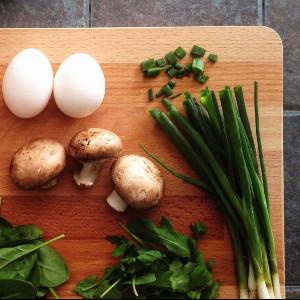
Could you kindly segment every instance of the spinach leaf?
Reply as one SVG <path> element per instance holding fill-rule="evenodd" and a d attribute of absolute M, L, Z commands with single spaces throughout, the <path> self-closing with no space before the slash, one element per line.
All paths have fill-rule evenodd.
<path fill-rule="evenodd" d="M 36 293 L 36 297 L 38 298 L 42 298 L 46 296 L 49 292 L 49 289 L 44 287 L 39 287 L 39 288 Z"/>
<path fill-rule="evenodd" d="M 0 218 L 0 234 L 1 232 L 1 227 L 7 227 L 12 228 L 13 226 L 9 223 L 11 222 L 9 222 L 5 219 L 1 217 Z"/>
<path fill-rule="evenodd" d="M 34 249 L 35 245 L 27 244 L 28 245 L 23 245 L 12 248 L 4 248 L 0 249 L 0 279 L 21 279 L 26 280 L 30 274 L 37 260 L 37 253 L 33 252 L 27 252 L 30 250 Z"/>
<path fill-rule="evenodd" d="M 0 299 L 34 299 L 36 294 L 36 292 L 32 284 L 29 282 L 21 280 L 11 279 L 1 279 L 0 282 Z"/>
<path fill-rule="evenodd" d="M 33 225 L 22 225 L 14 228 L 10 228 L 8 227 L 4 228 L 0 236 L 0 248 L 9 247 L 27 243 L 29 243 L 33 241 L 41 238 L 43 234 L 43 231 L 39 228 Z"/>
<path fill-rule="evenodd" d="M 139 218 L 133 220 L 128 226 L 131 231 L 140 238 L 144 240 L 164 247 L 169 251 L 174 254 L 184 258 L 190 257 L 190 251 L 188 243 L 188 239 L 185 235 L 177 233 L 173 228 L 169 221 L 163 217 L 160 223 L 160 227 L 157 227 L 151 220 Z"/>
<path fill-rule="evenodd" d="M 45 247 L 40 248 L 38 252 L 38 264 L 40 271 L 40 282 L 41 286 L 45 287 L 52 288 L 60 285 L 66 282 L 69 278 L 69 272 L 65 262 L 63 258 L 53 249 L 47 246 L 43 246 Z"/>
<path fill-rule="evenodd" d="M 32 270 L 28 278 L 27 277 L 27 281 L 31 282 L 37 292 L 40 286 L 40 270 L 38 264 L 35 264 L 35 265 Z"/>

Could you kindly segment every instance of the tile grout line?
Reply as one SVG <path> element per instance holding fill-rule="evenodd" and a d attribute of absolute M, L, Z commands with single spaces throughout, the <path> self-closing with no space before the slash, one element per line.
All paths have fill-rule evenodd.
<path fill-rule="evenodd" d="M 266 0 L 262 0 L 262 25 L 264 25 L 265 27 L 266 23 Z"/>
<path fill-rule="evenodd" d="M 92 0 L 89 0 L 89 26 L 91 29 L 92 25 Z"/>

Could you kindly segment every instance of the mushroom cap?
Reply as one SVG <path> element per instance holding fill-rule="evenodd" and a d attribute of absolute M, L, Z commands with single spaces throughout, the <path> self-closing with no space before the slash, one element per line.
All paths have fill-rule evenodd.
<path fill-rule="evenodd" d="M 114 163 L 111 169 L 111 175 L 115 189 L 122 199 L 129 204 L 129 205 L 138 209 L 144 209 L 149 208 L 158 204 L 163 195 L 164 183 L 162 174 L 155 164 L 145 157 L 137 155 L 126 155 L 121 157 L 116 161 Z"/>
<path fill-rule="evenodd" d="M 38 138 L 24 145 L 17 151 L 12 159 L 10 167 L 10 175 L 15 184 L 24 189 L 33 189 L 41 187 L 50 182 L 58 176 L 66 166 L 66 152 L 63 146 L 55 140 L 42 138 Z"/>
<path fill-rule="evenodd" d="M 68 152 L 74 159 L 79 160 L 85 162 L 116 157 L 119 155 L 122 150 L 122 142 L 118 135 L 110 131 L 104 129 L 98 128 L 89 128 L 81 131 L 74 135 L 69 144 L 68 148 Z"/>

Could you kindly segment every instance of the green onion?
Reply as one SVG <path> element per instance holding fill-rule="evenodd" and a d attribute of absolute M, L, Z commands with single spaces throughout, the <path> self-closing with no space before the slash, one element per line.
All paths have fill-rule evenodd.
<path fill-rule="evenodd" d="M 155 100 L 154 99 L 154 93 L 152 88 L 148 89 L 148 97 L 149 101 Z"/>
<path fill-rule="evenodd" d="M 172 52 L 167 53 L 165 56 L 166 59 L 169 64 L 173 66 L 177 63 L 177 59 L 175 54 L 173 53 L 175 52 L 170 51 Z"/>
<path fill-rule="evenodd" d="M 172 80 L 169 81 L 168 84 L 172 90 L 176 85 L 176 81 L 172 79 Z"/>
<path fill-rule="evenodd" d="M 216 63 L 218 59 L 218 55 L 211 53 L 210 53 L 208 57 L 208 60 L 214 63 Z"/>
<path fill-rule="evenodd" d="M 141 68 L 144 73 L 148 71 L 149 69 L 154 68 L 155 68 L 156 64 L 155 65 L 155 60 L 152 58 L 149 59 L 141 63 Z"/>
<path fill-rule="evenodd" d="M 175 55 L 180 59 L 184 58 L 186 56 L 186 52 L 180 45 L 175 51 Z"/>
<path fill-rule="evenodd" d="M 172 88 L 167 84 L 161 88 L 160 92 L 164 95 L 168 97 L 168 96 L 172 95 Z"/>
<path fill-rule="evenodd" d="M 159 75 L 161 70 L 161 68 L 155 67 L 153 68 L 151 68 L 147 70 L 144 74 L 145 74 L 145 77 L 155 77 Z"/>
<path fill-rule="evenodd" d="M 176 75 L 178 71 L 174 68 L 172 68 L 168 70 L 167 73 L 171 78 L 175 76 Z"/>
<path fill-rule="evenodd" d="M 207 80 L 208 82 L 209 76 L 203 75 L 205 74 L 201 74 L 197 76 L 196 79 L 199 83 L 203 84 L 206 83 Z"/>
<path fill-rule="evenodd" d="M 203 73 L 204 69 L 204 61 L 200 58 L 194 58 L 193 61 L 192 66 L 192 70 L 195 74 L 199 74 L 198 75 Z"/>
<path fill-rule="evenodd" d="M 158 67 L 162 67 L 166 66 L 166 62 L 164 58 L 159 58 L 161 59 L 157 59 L 156 62 L 156 66 Z"/>
<path fill-rule="evenodd" d="M 205 54 L 206 50 L 203 48 L 196 45 L 195 44 L 192 48 L 191 53 L 192 57 L 196 58 L 197 57 L 203 57 Z"/>
<path fill-rule="evenodd" d="M 179 70 L 183 68 L 182 64 L 178 63 L 176 63 L 174 67 L 175 67 L 175 69 Z"/>
<path fill-rule="evenodd" d="M 181 174 L 177 176 L 196 186 L 205 185 L 216 201 L 226 220 L 232 240 L 236 263 L 236 269 L 241 298 L 245 298 L 257 292 L 260 299 L 268 298 L 274 294 L 277 299 L 281 297 L 275 246 L 267 197 L 268 193 L 266 181 L 260 179 L 257 168 L 258 164 L 256 154 L 251 144 L 252 133 L 248 118 L 241 87 L 234 88 L 238 99 L 234 100 L 230 87 L 226 87 L 219 94 L 221 102 L 220 107 L 215 93 L 206 89 L 200 93 L 200 103 L 193 98 L 189 93 L 185 93 L 185 100 L 183 105 L 188 118 L 182 115 L 166 97 L 162 100 L 168 111 L 168 115 L 155 109 L 150 112 L 152 116 L 170 138 L 176 147 L 195 171 L 199 178 L 190 179 Z M 255 83 L 255 106 L 256 126 L 260 161 L 263 161 L 258 108 L 258 92 L 257 83 Z M 210 296 L 214 289 L 211 288 L 203 297 Z M 261 172 L 266 177 L 266 171 L 264 167 Z M 170 168 L 169 173 L 178 174 Z"/>
<path fill-rule="evenodd" d="M 185 75 L 185 70 L 183 69 L 179 70 L 178 70 L 176 74 L 176 78 L 183 78 Z"/>

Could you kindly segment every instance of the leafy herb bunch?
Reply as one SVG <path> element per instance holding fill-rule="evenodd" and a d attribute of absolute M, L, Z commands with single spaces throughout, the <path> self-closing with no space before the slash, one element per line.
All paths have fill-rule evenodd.
<path fill-rule="evenodd" d="M 127 227 L 120 223 L 121 227 L 130 235 L 131 239 L 121 236 L 110 236 L 106 239 L 116 245 L 112 255 L 121 259 L 116 265 L 107 269 L 103 277 L 99 281 L 96 276 L 91 276 L 79 282 L 75 289 L 77 294 L 89 299 L 114 299 L 131 298 L 146 299 L 150 298 L 163 299 L 171 298 L 188 299 L 212 299 L 216 298 L 219 286 L 217 282 L 213 280 L 212 273 L 213 260 L 209 260 L 207 264 L 198 248 L 197 240 L 177 232 L 176 232 L 167 218 L 163 217 L 158 228 L 151 220 L 139 218 L 134 219 Z M 206 231 L 206 227 L 200 223 L 190 225 L 196 239 Z"/>

